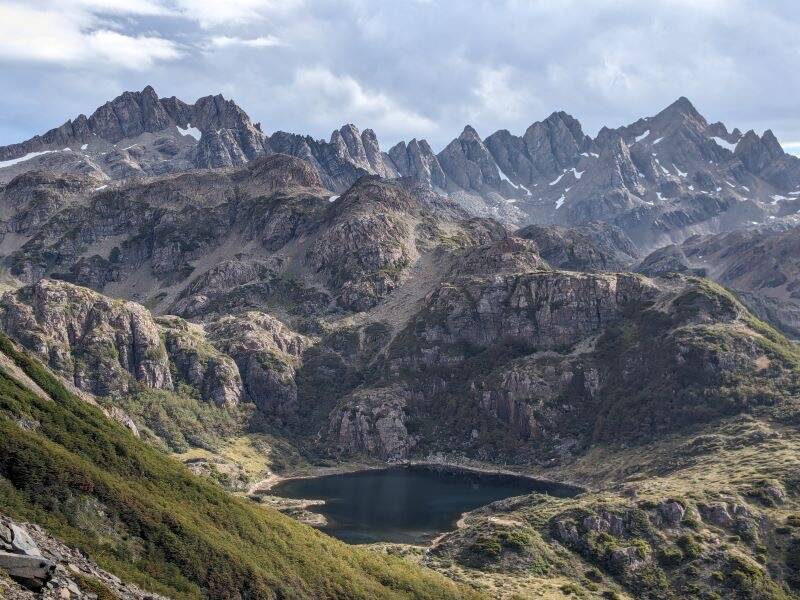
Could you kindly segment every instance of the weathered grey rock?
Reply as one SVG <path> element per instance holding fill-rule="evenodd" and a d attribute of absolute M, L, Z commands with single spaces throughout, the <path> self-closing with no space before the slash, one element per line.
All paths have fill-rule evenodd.
<path fill-rule="evenodd" d="M 666 524 L 673 527 L 679 525 L 685 513 L 684 507 L 679 503 L 672 501 L 666 501 L 659 504 L 658 509 Z"/>
<path fill-rule="evenodd" d="M 390 149 L 388 154 L 400 175 L 411 178 L 424 185 L 442 189 L 446 187 L 446 176 L 437 158 L 427 141 L 414 138 L 408 144 L 401 142 Z"/>
<path fill-rule="evenodd" d="M 578 542 L 580 538 L 579 533 L 574 523 L 563 521 L 558 521 L 556 524 L 556 529 L 558 537 L 560 540 L 569 544 L 574 544 Z"/>
<path fill-rule="evenodd" d="M 35 524 L 15 522 L 0 513 L 0 529 L 14 525 L 27 531 L 41 550 L 41 556 L 28 556 L 0 551 L 0 570 L 14 578 L 14 582 L 0 576 L 0 598 L 11 600 L 96 600 L 96 595 L 88 591 L 78 583 L 78 577 L 94 580 L 105 587 L 116 597 L 126 600 L 167 600 L 163 596 L 142 590 L 134 585 L 124 582 L 118 577 L 102 569 L 78 549 L 68 547 Z"/>
<path fill-rule="evenodd" d="M 291 155 L 308 161 L 317 169 L 325 186 L 331 190 L 338 192 L 344 191 L 361 176 L 375 174 L 385 177 L 395 177 L 398 173 L 393 163 L 381 152 L 374 132 L 368 129 L 362 133 L 353 125 L 349 124 L 333 132 L 329 142 L 322 140 L 315 140 L 310 137 L 278 131 L 269 137 L 268 145 L 272 151 Z"/>
<path fill-rule="evenodd" d="M 562 220 L 571 225 L 579 225 L 590 221 L 609 220 L 622 213 L 644 204 L 642 198 L 645 194 L 645 188 L 638 170 L 633 162 L 628 145 L 620 137 L 604 147 L 594 165 L 580 179 L 571 190 L 564 204 L 558 209 L 563 216 Z"/>
<path fill-rule="evenodd" d="M 548 226 L 531 225 L 518 230 L 514 235 L 534 241 L 539 253 L 545 262 L 554 268 L 568 270 L 588 271 L 621 270 L 634 261 L 638 254 L 632 242 L 620 229 L 606 223 L 592 223 L 573 229 L 569 229 L 552 225 Z"/>
<path fill-rule="evenodd" d="M 527 240 L 511 237 L 507 237 L 497 241 L 468 249 L 463 255 L 458 257 L 451 271 L 452 275 L 482 275 L 527 272 L 541 270 L 548 270 L 548 266 L 540 255 L 535 244 Z"/>
<path fill-rule="evenodd" d="M 8 551 L 11 551 L 12 547 L 13 534 L 11 528 L 7 525 L 3 523 L 0 523 L 0 549 Z"/>
<path fill-rule="evenodd" d="M 140 433 L 138 428 L 134 421 L 124 410 L 117 406 L 112 406 L 104 409 L 107 415 L 119 423 L 128 430 L 136 437 L 140 437 Z"/>
<path fill-rule="evenodd" d="M 612 549 L 610 556 L 610 561 L 615 568 L 620 571 L 632 571 L 643 565 L 645 562 L 640 554 L 639 548 L 632 546 L 619 548 Z"/>
<path fill-rule="evenodd" d="M 706 506 L 701 506 L 700 508 L 703 518 L 720 527 L 727 528 L 733 524 L 733 518 L 729 512 L 728 507 L 723 503 L 716 503 Z"/>
<path fill-rule="evenodd" d="M 324 275 L 329 289 L 339 291 L 338 301 L 341 306 L 356 311 L 369 309 L 394 289 L 416 253 L 413 218 L 419 214 L 419 205 L 402 187 L 371 178 L 361 180 L 336 202 L 329 214 L 326 225 L 306 254 L 307 260 L 314 269 Z"/>
<path fill-rule="evenodd" d="M 734 290 L 751 311 L 793 337 L 800 334 L 800 232 L 797 227 L 777 227 L 773 229 L 762 228 L 715 235 L 693 236 L 680 244 L 667 246 L 650 254 L 636 267 L 637 271 L 653 276 L 674 272 L 687 272 L 709 277 L 728 288 Z"/>
<path fill-rule="evenodd" d="M 331 413 L 329 427 L 329 439 L 334 449 L 347 454 L 378 457 L 384 460 L 394 461 L 406 458 L 413 445 L 405 425 L 406 415 L 404 409 L 406 400 L 396 390 L 381 389 L 360 393 L 356 393 L 346 399 L 345 404 Z"/>
<path fill-rule="evenodd" d="M 12 538 L 10 543 L 12 553 L 21 554 L 28 556 L 41 556 L 41 552 L 34 541 L 25 529 L 15 524 L 10 524 L 9 527 L 12 534 Z"/>
<path fill-rule="evenodd" d="M 583 133 L 580 123 L 571 116 L 563 112 L 555 112 L 542 122 L 534 122 L 521 137 L 514 136 L 506 130 L 499 131 L 486 138 L 485 143 L 500 168 L 515 182 L 530 186 L 545 178 L 552 178 L 577 164 L 580 153 L 589 149 L 591 145 L 590 139 Z"/>
<path fill-rule="evenodd" d="M 241 377 L 235 361 L 217 350 L 207 341 L 202 327 L 187 322 L 176 317 L 162 317 L 158 321 L 163 333 L 167 351 L 178 375 L 181 379 L 198 390 L 202 398 L 221 406 L 236 406 L 242 398 L 243 388 Z"/>
<path fill-rule="evenodd" d="M 462 343 L 484 346 L 506 338 L 524 339 L 542 349 L 573 344 L 605 324 L 619 319 L 625 304 L 653 296 L 657 289 L 646 279 L 628 275 L 575 274 L 562 272 L 536 272 L 487 278 L 466 278 L 440 286 L 430 297 L 425 310 L 410 327 L 424 352 L 417 359 L 425 362 L 436 361 L 445 346 Z"/>
<path fill-rule="evenodd" d="M 25 586 L 37 591 L 44 587 L 51 577 L 55 569 L 55 564 L 41 556 L 37 556 L 14 554 L 0 551 L 0 570 L 4 571 L 12 578 L 19 581 Z"/>
<path fill-rule="evenodd" d="M 584 519 L 582 523 L 583 526 L 586 530 L 596 532 L 606 532 L 610 529 L 610 525 L 608 521 L 598 516 L 589 516 Z"/>
<path fill-rule="evenodd" d="M 312 340 L 291 330 L 279 320 L 267 314 L 255 312 L 248 312 L 233 316 L 227 316 L 206 325 L 207 336 L 212 343 L 235 361 L 247 396 L 264 412 L 284 417 L 292 413 L 296 407 L 297 391 L 294 376 L 303 352 L 312 344 Z"/>
<path fill-rule="evenodd" d="M 489 189 L 505 188 L 509 191 L 514 187 L 501 178 L 499 168 L 478 134 L 471 126 L 467 125 L 459 137 L 454 140 L 437 155 L 438 161 L 446 176 L 446 180 L 450 190 L 454 187 L 483 194 Z"/>

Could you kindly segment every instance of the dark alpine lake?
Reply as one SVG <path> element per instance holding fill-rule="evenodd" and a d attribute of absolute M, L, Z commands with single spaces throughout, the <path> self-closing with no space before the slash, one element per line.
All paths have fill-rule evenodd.
<path fill-rule="evenodd" d="M 505 474 L 486 474 L 463 470 L 415 465 L 283 481 L 271 490 L 274 495 L 287 498 L 324 500 L 325 504 L 310 509 L 326 517 L 328 525 L 320 529 L 333 536 L 352 544 L 379 542 L 426 543 L 440 533 L 454 529 L 461 514 L 500 499 L 536 492 L 562 497 L 575 495 L 579 490 L 574 487 Z"/>

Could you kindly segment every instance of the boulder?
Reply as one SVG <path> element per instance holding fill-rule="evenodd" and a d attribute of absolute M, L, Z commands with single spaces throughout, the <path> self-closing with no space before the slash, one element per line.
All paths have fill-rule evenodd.
<path fill-rule="evenodd" d="M 16 554 L 0 551 L 0 569 L 6 572 L 12 578 L 29 588 L 37 591 L 44 587 L 52 576 L 55 570 L 55 564 L 48 560 L 40 556 L 30 556 L 22 554 Z"/>
<path fill-rule="evenodd" d="M 31 556 L 41 556 L 41 552 L 34 541 L 24 528 L 14 524 L 9 525 L 12 534 L 11 547 L 13 553 Z"/>
<path fill-rule="evenodd" d="M 675 526 L 679 525 L 685 513 L 685 510 L 683 506 L 677 502 L 671 501 L 665 501 L 660 504 L 658 508 L 665 524 L 671 526 Z"/>

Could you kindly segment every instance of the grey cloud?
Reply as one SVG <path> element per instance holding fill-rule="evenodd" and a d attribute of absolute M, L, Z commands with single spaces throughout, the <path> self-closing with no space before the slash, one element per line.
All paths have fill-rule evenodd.
<path fill-rule="evenodd" d="M 426 137 L 438 150 L 470 123 L 484 136 L 501 127 L 517 133 L 556 110 L 571 112 L 592 133 L 604 124 L 615 126 L 658 111 L 679 96 L 688 96 L 705 116 L 744 129 L 773 129 L 782 141 L 800 140 L 800 123 L 796 99 L 800 90 L 800 75 L 794 67 L 800 55 L 800 5 L 791 1 L 736 0 L 663 0 L 655 6 L 631 0 L 545 2 L 460 0 L 418 2 L 306 0 L 282 4 L 273 0 L 248 0 L 239 13 L 214 13 L 213 3 L 201 2 L 195 16 L 189 4 L 163 0 L 164 14 L 102 14 L 129 36 L 147 35 L 173 41 L 184 55 L 173 60 L 157 60 L 144 72 L 110 68 L 108 64 L 46 65 L 1 58 L 0 83 L 15 91 L 0 98 L 0 120 L 0 144 L 10 143 L 52 127 L 122 91 L 152 84 L 161 95 L 176 95 L 190 101 L 201 95 L 220 92 L 237 100 L 266 131 L 289 130 L 324 137 L 344 122 L 374 128 L 385 147 L 403 138 Z M 216 40 L 280 40 L 279 44 L 212 43 Z"/>

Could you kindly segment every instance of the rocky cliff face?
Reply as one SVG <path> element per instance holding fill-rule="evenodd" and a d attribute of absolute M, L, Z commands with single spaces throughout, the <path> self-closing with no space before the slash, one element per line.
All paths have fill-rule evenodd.
<path fill-rule="evenodd" d="M 343 192 L 360 177 L 364 175 L 375 174 L 386 178 L 396 177 L 398 173 L 391 159 L 381 151 L 375 133 L 369 128 L 362 133 L 351 123 L 333 132 L 329 141 L 315 140 L 309 137 L 282 132 L 277 132 L 269 138 L 269 146 L 272 151 L 291 155 L 308 161 L 318 170 L 326 187 L 336 192 Z"/>
<path fill-rule="evenodd" d="M 186 322 L 180 318 L 167 316 L 157 320 L 168 356 L 178 379 L 195 388 L 203 399 L 221 406 L 232 407 L 242 402 L 244 391 L 241 376 L 237 365 L 232 358 L 216 349 L 207 339 L 202 326 Z"/>
<path fill-rule="evenodd" d="M 588 444 L 614 438 L 634 441 L 722 418 L 741 410 L 735 396 L 721 391 L 724 387 L 757 380 L 774 391 L 769 368 L 785 383 L 793 378 L 791 367 L 769 351 L 769 342 L 749 328 L 746 310 L 723 292 L 691 279 L 649 280 L 632 276 L 594 276 L 547 272 L 483 280 L 469 279 L 443 284 L 387 349 L 380 376 L 343 399 L 331 414 L 327 439 L 331 447 L 343 453 L 365 452 L 395 459 L 426 452 L 443 452 L 451 456 L 467 455 L 485 460 L 502 455 L 507 460 L 551 465 L 573 460 Z M 714 403 L 694 403 L 707 392 L 716 396 Z M 706 344 L 709 334 L 721 345 Z M 644 352 L 645 338 L 653 349 Z"/>
<path fill-rule="evenodd" d="M 497 187 L 504 184 L 494 160 L 478 134 L 469 124 L 464 129 L 460 136 L 443 149 L 437 157 L 449 181 L 459 188 L 480 193 L 485 187 Z"/>
<path fill-rule="evenodd" d="M 446 177 L 437 157 L 426 140 L 418 140 L 414 138 L 408 144 L 401 142 L 390 149 L 388 154 L 398 172 L 401 176 L 408 177 L 429 187 L 441 189 L 446 188 Z"/>
<path fill-rule="evenodd" d="M 577 165 L 581 152 L 587 152 L 591 147 L 591 139 L 583 133 L 580 123 L 576 119 L 564 112 L 556 112 L 543 121 L 533 123 L 521 137 L 512 135 L 506 130 L 499 131 L 486 138 L 486 145 L 502 170 L 516 183 L 521 183 L 529 187 L 539 183 L 544 178 L 555 178 L 565 170 Z"/>
<path fill-rule="evenodd" d="M 234 316 L 224 317 L 207 325 L 208 335 L 214 344 L 234 360 L 242 379 L 247 396 L 265 413 L 285 418 L 297 409 L 297 390 L 294 377 L 303 352 L 313 344 L 311 339 L 292 331 L 276 318 L 263 313 L 247 312 Z"/>
<path fill-rule="evenodd" d="M 90 290 L 54 281 L 42 280 L 35 285 L 16 292 L 7 292 L 0 301 L 1 321 L 4 332 L 35 352 L 54 370 L 67 376 L 77 387 L 99 395 L 127 392 L 136 381 L 150 387 L 172 389 L 173 383 L 167 355 L 157 327 L 148 311 L 137 304 L 106 298 Z"/>

